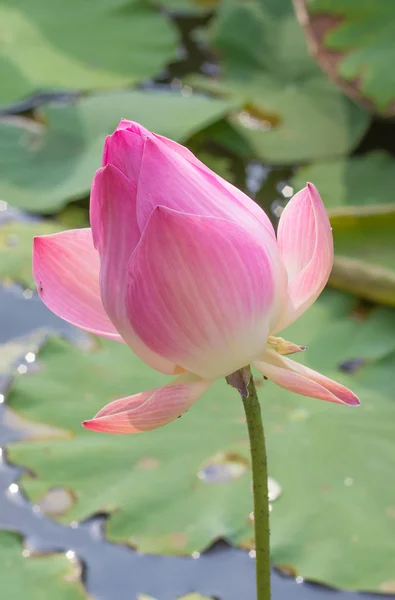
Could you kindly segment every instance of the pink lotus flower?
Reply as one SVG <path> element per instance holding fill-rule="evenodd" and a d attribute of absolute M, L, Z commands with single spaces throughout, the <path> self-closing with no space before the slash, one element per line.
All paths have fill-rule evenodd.
<path fill-rule="evenodd" d="M 127 344 L 147 364 L 161 372 L 178 376 L 168 385 L 111 402 L 84 426 L 93 430 L 114 433 L 132 433 L 156 428 L 170 422 L 186 411 L 211 385 L 215 379 L 227 376 L 249 364 L 280 386 L 300 394 L 349 405 L 358 405 L 359 401 L 349 389 L 283 356 L 302 348 L 273 336 L 295 320 L 314 302 L 326 284 L 333 263 L 333 241 L 328 217 L 316 188 L 311 183 L 293 197 L 282 214 L 276 238 L 271 222 L 262 209 L 243 193 L 211 171 L 183 146 L 148 131 L 136 123 L 122 120 L 116 131 L 106 139 L 102 168 L 95 174 L 91 196 L 91 229 L 72 230 L 54 235 L 35 237 L 34 244 L 33 271 L 41 299 L 54 313 L 82 329 Z"/>

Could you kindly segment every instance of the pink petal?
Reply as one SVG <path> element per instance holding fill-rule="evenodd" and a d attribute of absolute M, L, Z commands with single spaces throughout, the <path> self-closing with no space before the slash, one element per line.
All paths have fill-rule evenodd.
<path fill-rule="evenodd" d="M 141 230 L 145 227 L 147 221 L 155 207 L 160 205 L 182 212 L 198 215 L 225 218 L 244 227 L 258 238 L 268 234 L 272 235 L 272 227 L 265 213 L 250 200 L 251 210 L 224 185 L 220 184 L 207 168 L 201 169 L 151 136 L 146 139 L 144 156 L 142 161 L 137 193 L 137 217 Z M 156 177 L 151 177 L 154 172 Z"/>
<path fill-rule="evenodd" d="M 112 135 L 107 137 L 104 148 L 103 155 L 103 166 L 110 164 L 116 167 L 136 185 L 138 180 L 145 143 L 145 140 L 149 132 L 145 130 L 141 131 L 134 128 L 127 129 L 117 129 Z"/>
<path fill-rule="evenodd" d="M 183 374 L 169 385 L 133 395 L 129 397 L 116 400 L 107 405 L 92 419 L 84 422 L 83 426 L 94 431 L 118 434 L 136 433 L 158 428 L 167 424 L 176 419 L 188 410 L 208 389 L 211 385 L 212 381 L 205 381 L 189 374 Z"/>
<path fill-rule="evenodd" d="M 130 262 L 130 278 L 128 294 L 128 313 L 132 326 L 142 341 L 153 351 L 187 370 L 195 373 L 206 379 L 214 379 L 228 374 L 246 365 L 262 351 L 265 346 L 270 325 L 279 315 L 287 278 L 281 269 L 276 242 L 269 236 L 262 236 L 261 245 L 241 227 L 223 219 L 182 214 L 164 207 L 157 207 L 152 215 Z"/>
<path fill-rule="evenodd" d="M 97 171 L 93 182 L 91 194 L 91 221 L 95 242 L 100 254 L 100 283 L 101 295 L 105 309 L 111 320 L 126 342 L 142 360 L 157 370 L 167 373 L 173 374 L 175 370 L 175 365 L 152 352 L 139 338 L 132 327 L 128 318 L 126 306 L 126 297 L 128 281 L 128 262 L 140 238 L 140 231 L 137 223 L 135 210 L 136 204 L 136 186 L 116 167 L 110 164 Z"/>
<path fill-rule="evenodd" d="M 257 236 L 268 235 L 274 236 L 274 230 L 268 217 L 256 203 L 239 190 L 215 174 L 184 147 L 166 138 L 152 134 L 136 123 L 131 123 L 128 127 L 119 129 L 107 139 L 102 163 L 116 165 L 137 187 L 137 217 L 140 229 L 143 230 L 151 213 L 158 204 L 177 210 L 194 214 L 227 218 L 255 231 Z"/>
<path fill-rule="evenodd" d="M 101 299 L 99 287 L 99 256 L 93 245 L 91 229 L 79 229 L 46 236 L 39 236 L 34 238 L 33 254 L 33 273 L 39 295 L 46 306 L 53 312 L 65 320 L 89 332 L 122 342 L 122 339 L 106 314 Z"/>
<path fill-rule="evenodd" d="M 333 239 L 329 219 L 323 203 L 315 186 L 309 183 L 306 188 L 297 193 L 290 201 L 284 210 L 281 216 L 277 233 L 279 250 L 284 264 L 287 270 L 289 283 L 288 288 L 289 301 L 287 309 L 276 327 L 276 331 L 280 331 L 295 320 L 317 299 L 327 282 L 333 265 Z"/>
<path fill-rule="evenodd" d="M 248 213 L 252 214 L 269 235 L 275 236 L 273 226 L 269 218 L 259 205 L 243 192 L 233 185 L 218 175 L 210 169 L 185 147 L 170 139 L 154 134 L 154 137 L 159 140 L 171 150 L 177 153 L 203 173 L 208 181 L 214 184 L 219 193 L 225 191 L 232 196 L 232 200 L 239 208 L 243 207 Z M 229 216 L 222 215 L 218 215 L 229 219 Z"/>
<path fill-rule="evenodd" d="M 262 355 L 262 360 L 256 361 L 253 364 L 263 375 L 281 387 L 293 392 L 306 396 L 320 399 L 331 402 L 353 406 L 358 406 L 360 403 L 356 395 L 349 389 L 315 371 L 288 358 L 279 355 L 273 351 L 268 350 Z"/>

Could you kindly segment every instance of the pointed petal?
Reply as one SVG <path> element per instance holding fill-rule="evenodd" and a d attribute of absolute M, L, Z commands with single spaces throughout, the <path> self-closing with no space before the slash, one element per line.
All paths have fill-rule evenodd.
<path fill-rule="evenodd" d="M 189 374 L 183 374 L 169 385 L 144 392 L 112 402 L 106 406 L 92 419 L 84 422 L 83 426 L 94 431 L 118 434 L 135 433 L 151 430 L 166 425 L 186 412 L 201 396 L 212 385 L 212 381 L 205 381 Z"/>
<path fill-rule="evenodd" d="M 136 186 L 116 167 L 110 164 L 96 171 L 91 192 L 91 220 L 95 243 L 100 253 L 100 285 L 102 301 L 106 311 L 116 328 L 133 351 L 145 362 L 157 370 L 167 373 L 174 374 L 175 365 L 155 354 L 147 348 L 137 336 L 128 319 L 126 305 L 126 295 L 128 280 L 128 262 L 140 238 L 140 232 L 136 219 Z"/>
<path fill-rule="evenodd" d="M 180 152 L 175 150 L 179 145 L 169 140 L 165 142 L 157 136 L 150 136 L 145 141 L 145 146 L 138 184 L 137 199 L 137 220 L 142 231 L 156 206 L 165 206 L 174 210 L 196 215 L 217 217 L 227 219 L 244 227 L 258 239 L 266 235 L 274 236 L 273 228 L 267 216 L 261 208 L 252 200 L 216 175 L 199 161 L 195 158 L 188 160 L 190 153 L 185 149 Z M 154 178 L 151 173 L 156 173 Z"/>
<path fill-rule="evenodd" d="M 130 121 L 122 120 L 113 135 L 107 137 L 103 154 L 103 166 L 110 164 L 115 166 L 139 188 L 139 226 L 143 229 L 149 216 L 156 205 L 166 205 L 172 208 L 195 214 L 219 216 L 232 219 L 239 223 L 243 220 L 245 225 L 255 228 L 259 225 L 265 229 L 266 233 L 274 237 L 274 230 L 270 220 L 265 213 L 252 199 L 212 171 L 200 161 L 185 147 L 167 138 L 152 133 L 137 123 Z M 139 181 L 142 161 L 145 162 L 141 181 Z M 186 192 L 179 186 L 186 186 Z M 154 171 L 155 178 L 151 177 Z"/>
<path fill-rule="evenodd" d="M 269 350 L 265 352 L 260 361 L 255 361 L 253 364 L 263 375 L 281 387 L 293 392 L 306 396 L 320 399 L 331 402 L 353 406 L 358 406 L 360 403 L 357 397 L 352 391 L 338 383 L 309 368 L 283 356 L 280 356 L 273 351 Z"/>
<path fill-rule="evenodd" d="M 297 193 L 288 204 L 281 215 L 277 234 L 278 240 L 278 245 L 283 262 L 287 270 L 289 283 L 288 288 L 289 301 L 287 310 L 276 327 L 276 331 L 280 331 L 299 317 L 317 298 L 327 283 L 333 264 L 333 238 L 329 219 L 323 203 L 314 185 L 308 184 L 306 188 Z"/>
<path fill-rule="evenodd" d="M 241 227 L 223 219 L 182 214 L 164 207 L 157 207 L 152 215 L 130 262 L 130 280 L 128 294 L 128 314 L 132 325 L 140 338 L 151 350 L 186 369 L 208 379 L 225 376 L 246 365 L 265 348 L 270 323 L 276 319 L 283 297 L 286 281 L 282 274 L 275 239 L 263 236 L 261 245 Z"/>
<path fill-rule="evenodd" d="M 144 148 L 145 140 L 150 134 L 147 130 L 133 123 L 124 121 L 123 123 L 132 123 L 127 127 L 118 127 L 116 131 L 110 136 L 108 136 L 105 142 L 103 154 L 103 166 L 110 164 L 116 167 L 136 185 L 138 180 Z"/>
<path fill-rule="evenodd" d="M 232 198 L 240 207 L 243 206 L 248 213 L 252 214 L 269 235 L 275 237 L 274 228 L 269 218 L 265 212 L 259 205 L 243 192 L 210 169 L 191 152 L 185 147 L 172 140 L 156 134 L 152 134 L 171 150 L 177 153 L 194 166 L 205 176 L 207 180 L 212 181 L 217 189 L 219 193 L 225 191 L 230 194 Z M 217 215 L 226 217 L 225 215 Z"/>
<path fill-rule="evenodd" d="M 89 332 L 122 342 L 122 339 L 105 312 L 100 295 L 99 282 L 99 256 L 93 245 L 91 229 L 80 229 L 67 231 L 51 235 L 34 237 L 33 250 L 33 273 L 40 297 L 46 306 L 57 315 L 67 321 Z"/>

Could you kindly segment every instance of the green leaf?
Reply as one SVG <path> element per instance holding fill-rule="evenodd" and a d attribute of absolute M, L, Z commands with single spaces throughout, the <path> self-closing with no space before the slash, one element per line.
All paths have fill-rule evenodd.
<path fill-rule="evenodd" d="M 56 555 L 26 558 L 22 555 L 22 547 L 19 537 L 12 532 L 0 531 L 0 574 L 2 594 L 6 597 L 15 600 L 41 600 L 45 597 L 60 600 L 82 600 L 87 597 L 84 592 L 82 584 L 74 578 L 73 571 L 75 570 L 64 555 Z"/>
<path fill-rule="evenodd" d="M 44 221 L 39 222 L 8 222 L 0 226 L 0 279 L 8 281 L 16 281 L 35 290 L 35 283 L 32 274 L 32 251 L 33 237 L 37 235 L 45 235 L 55 233 L 65 229 L 54 221 Z"/>
<path fill-rule="evenodd" d="M 393 65 L 395 58 L 395 6 L 393 2 L 375 2 L 371 0 L 310 0 L 308 4 L 309 9 L 315 18 L 322 15 L 333 17 L 332 25 L 325 35 L 324 42 L 325 47 L 332 52 L 341 53 L 341 58 L 337 63 L 338 74 L 347 81 L 357 85 L 358 90 L 376 106 L 381 111 L 386 111 L 395 100 L 395 76 Z"/>
<path fill-rule="evenodd" d="M 371 300 L 395 306 L 395 248 L 393 243 L 395 228 L 395 160 L 388 154 L 376 151 L 366 155 L 341 160 L 317 163 L 300 169 L 292 181 L 295 190 L 301 188 L 308 180 L 314 182 L 323 198 L 331 218 L 335 244 L 335 262 L 330 281 L 332 285 Z"/>
<path fill-rule="evenodd" d="M 126 347 L 106 341 L 95 352 L 82 351 L 59 339 L 51 339 L 40 353 L 41 371 L 17 377 L 8 398 L 9 405 L 27 418 L 72 431 L 73 439 L 27 441 L 10 446 L 10 459 L 27 467 L 37 478 L 26 473 L 21 483 L 35 503 L 54 485 L 75 491 L 76 501 L 67 514 L 58 517 L 65 522 L 84 518 L 98 510 L 110 511 L 107 533 L 111 540 L 132 542 L 145 552 L 189 553 L 202 550 L 221 535 L 246 547 L 252 545 L 253 528 L 248 516 L 252 509 L 250 474 L 238 469 L 226 469 L 235 457 L 248 467 L 248 443 L 241 402 L 234 390 L 219 381 L 184 417 L 158 430 L 134 436 L 112 436 L 85 431 L 79 424 L 110 400 L 161 384 L 169 379 L 145 367 Z M 354 299 L 332 290 L 325 292 L 310 310 L 284 333 L 287 339 L 309 346 L 303 357 L 308 365 L 350 386 L 361 398 L 361 408 L 353 409 L 293 395 L 268 382 L 259 387 L 267 435 L 270 474 L 282 487 L 282 495 L 274 503 L 271 515 L 272 554 L 275 565 L 291 565 L 300 575 L 338 587 L 378 591 L 394 577 L 388 557 L 392 551 L 395 527 L 392 475 L 395 468 L 395 452 L 393 384 L 395 324 L 394 313 L 380 308 L 363 320 L 353 315 Z M 221 465 L 218 456 L 224 456 L 222 478 L 211 483 L 208 467 Z M 339 372 L 338 365 L 351 360 L 361 366 L 351 375 Z"/>
<path fill-rule="evenodd" d="M 194 83 L 205 86 L 214 84 L 218 93 L 233 95 L 243 100 L 246 109 L 233 116 L 232 123 L 248 140 L 256 154 L 263 160 L 273 163 L 292 163 L 321 158 L 334 157 L 347 152 L 356 145 L 369 124 L 369 116 L 345 97 L 328 79 L 308 54 L 303 34 L 295 18 L 291 0 L 248 0 L 242 3 L 231 1 L 222 3 L 212 29 L 210 39 L 215 50 L 219 53 L 223 78 L 219 81 L 201 78 Z"/>
<path fill-rule="evenodd" d="M 314 182 L 319 191 L 331 216 L 350 216 L 363 213 L 373 213 L 385 206 L 395 208 L 395 159 L 390 155 L 381 151 L 375 151 L 364 155 L 330 161 L 316 162 L 298 170 L 292 181 L 293 187 L 297 190 L 305 186 L 307 181 Z"/>
<path fill-rule="evenodd" d="M 24 119 L 16 127 L 14 123 L 0 123 L 0 196 L 13 205 L 32 212 L 51 213 L 59 210 L 68 202 L 88 195 L 93 175 L 100 166 L 102 149 L 105 137 L 114 130 L 121 118 L 136 120 L 153 131 L 182 142 L 198 131 L 219 119 L 235 106 L 234 102 L 222 101 L 198 95 L 187 97 L 178 92 L 148 91 L 128 91 L 87 97 L 72 104 L 50 106 L 43 111 L 45 126 Z"/>
<path fill-rule="evenodd" d="M 395 228 L 395 210 L 372 214 L 364 214 L 347 217 L 333 217 L 331 221 L 334 238 L 336 257 L 330 281 L 333 286 L 346 290 L 373 301 L 395 306 L 395 246 L 394 242 Z"/>
<path fill-rule="evenodd" d="M 176 31 L 169 21 L 147 2 L 140 0 L 71 0 L 65 4 L 62 0 L 5 0 L 0 11 L 0 37 L 1 41 L 0 78 L 3 83 L 0 92 L 0 103 L 9 103 L 39 91 L 53 89 L 102 90 L 106 88 L 116 88 L 157 75 L 168 62 L 176 57 L 178 38 Z"/>

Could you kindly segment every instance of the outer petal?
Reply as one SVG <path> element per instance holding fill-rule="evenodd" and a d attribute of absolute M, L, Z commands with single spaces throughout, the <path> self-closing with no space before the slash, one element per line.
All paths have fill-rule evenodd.
<path fill-rule="evenodd" d="M 241 227 L 226 220 L 182 214 L 164 207 L 157 207 L 151 217 L 142 238 L 131 259 L 128 298 L 128 313 L 132 326 L 149 349 L 188 370 L 208 380 L 225 376 L 246 365 L 260 354 L 265 346 L 271 322 L 275 320 L 282 301 L 286 282 L 279 263 L 276 242 L 269 236 L 260 244 Z"/>
<path fill-rule="evenodd" d="M 280 331 L 300 316 L 318 297 L 328 280 L 333 264 L 333 239 L 329 219 L 323 203 L 314 185 L 309 183 L 306 188 L 297 193 L 288 204 L 281 215 L 278 230 L 278 244 L 282 259 L 287 270 L 289 282 L 288 289 L 289 301 L 287 310 L 276 327 L 276 331 Z"/>
<path fill-rule="evenodd" d="M 134 352 L 145 362 L 157 370 L 172 374 L 175 370 L 175 365 L 156 355 L 145 346 L 136 334 L 128 318 L 126 308 L 126 295 L 128 279 L 128 263 L 132 253 L 140 238 L 140 231 L 137 224 L 135 211 L 136 199 L 136 186 L 116 167 L 110 164 L 97 171 L 93 182 L 91 194 L 91 220 L 95 243 L 100 253 L 100 283 L 101 295 L 104 307 L 113 324 Z"/>
<path fill-rule="evenodd" d="M 288 358 L 278 355 L 275 351 L 267 350 L 262 357 L 262 360 L 256 361 L 252 364 L 265 376 L 278 385 L 288 390 L 302 395 L 316 398 L 336 403 L 345 404 L 352 406 L 358 406 L 360 403 L 357 397 L 351 390 L 311 369 L 300 364 Z"/>
<path fill-rule="evenodd" d="M 230 193 L 234 201 L 239 207 L 243 206 L 247 211 L 255 216 L 255 217 L 270 235 L 275 236 L 273 225 L 264 210 L 254 201 L 243 192 L 233 185 L 218 175 L 210 169 L 185 147 L 172 140 L 156 134 L 153 134 L 155 138 L 159 140 L 171 150 L 177 153 L 190 163 L 199 169 L 206 177 L 210 181 L 215 184 L 218 192 L 223 191 Z"/>
<path fill-rule="evenodd" d="M 99 256 L 93 245 L 91 229 L 79 229 L 46 236 L 39 236 L 34 238 L 33 254 L 33 273 L 41 299 L 50 310 L 65 320 L 87 331 L 118 341 L 123 341 L 105 312 L 100 295 L 99 282 Z"/>
<path fill-rule="evenodd" d="M 152 133 L 137 123 L 130 121 L 122 120 L 113 135 L 107 137 L 103 154 L 103 166 L 111 164 L 117 167 L 135 184 L 139 183 L 141 194 L 139 198 L 139 228 L 144 228 L 146 222 L 156 205 L 164 205 L 174 209 L 196 214 L 224 217 L 255 228 L 260 225 L 259 235 L 262 235 L 261 228 L 274 237 L 274 230 L 270 220 L 265 213 L 252 199 L 212 171 L 200 161 L 185 147 L 167 138 Z M 144 167 L 141 181 L 139 182 L 142 159 L 144 159 Z"/>
<path fill-rule="evenodd" d="M 102 162 L 104 166 L 111 164 L 119 169 L 136 185 L 138 180 L 144 148 L 146 138 L 151 135 L 150 132 L 138 124 L 130 121 L 122 120 L 113 134 L 107 137 L 104 147 Z"/>
<path fill-rule="evenodd" d="M 157 428 L 167 424 L 180 416 L 190 408 L 211 385 L 212 381 L 205 381 L 189 374 L 183 374 L 169 385 L 144 392 L 112 402 L 106 406 L 91 420 L 83 422 L 83 426 L 89 429 L 100 432 L 124 434 L 129 433 L 136 433 Z"/>
<path fill-rule="evenodd" d="M 188 151 L 178 152 L 173 149 L 174 144 L 167 141 L 165 145 L 161 139 L 151 136 L 146 139 L 137 190 L 137 220 L 142 231 L 155 207 L 161 205 L 178 211 L 196 215 L 217 217 L 227 219 L 244 227 L 258 239 L 268 235 L 274 238 L 274 231 L 269 219 L 260 207 L 240 191 L 234 192 L 235 188 L 214 174 L 194 157 L 192 161 L 184 158 L 189 155 Z"/>

